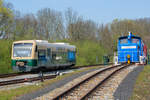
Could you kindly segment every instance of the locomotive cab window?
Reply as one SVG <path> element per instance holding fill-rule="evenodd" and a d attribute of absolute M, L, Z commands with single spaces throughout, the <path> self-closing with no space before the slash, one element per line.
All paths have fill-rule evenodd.
<path fill-rule="evenodd" d="M 140 40 L 136 38 L 132 38 L 132 43 L 137 43 L 138 45 Z"/>
<path fill-rule="evenodd" d="M 126 38 L 122 38 L 124 39 L 120 39 L 120 44 L 128 43 L 128 39 Z"/>

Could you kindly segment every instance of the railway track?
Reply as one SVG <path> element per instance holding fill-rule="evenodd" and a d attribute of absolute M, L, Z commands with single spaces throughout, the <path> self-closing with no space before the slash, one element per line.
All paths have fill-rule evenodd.
<path fill-rule="evenodd" d="M 16 76 L 24 75 L 31 74 L 31 72 L 22 72 L 18 73 L 14 73 L 4 74 L 0 74 L 0 78 L 4 78 Z"/>
<path fill-rule="evenodd" d="M 123 65 L 114 66 L 107 68 L 106 68 L 97 72 L 94 74 L 89 76 L 88 78 L 84 79 L 78 83 L 72 86 L 66 90 L 60 93 L 55 95 L 54 97 L 50 97 L 49 100 L 87 100 L 89 100 L 87 99 L 92 100 L 94 99 L 91 99 L 91 98 L 95 96 L 92 96 L 93 92 L 99 87 L 101 86 L 115 74 L 125 68 L 129 66 L 130 65 L 125 65 L 125 64 Z M 90 99 L 88 97 L 90 96 Z"/>
<path fill-rule="evenodd" d="M 4 81 L 0 82 L 0 86 L 9 85 L 14 84 L 27 82 L 31 82 L 41 80 L 49 79 L 56 78 L 57 75 L 47 75 L 49 76 L 37 77 L 30 78 L 18 79 L 14 80 Z"/>
<path fill-rule="evenodd" d="M 93 65 L 89 65 L 79 66 L 75 66 L 75 68 L 81 68 L 94 66 L 102 66 L 106 64 L 95 64 Z M 114 63 L 109 63 L 109 65 L 112 65 Z"/>
<path fill-rule="evenodd" d="M 4 74 L 0 74 L 0 78 L 4 78 L 17 76 L 31 74 L 35 74 L 39 72 L 20 72 L 18 73 L 12 73 Z M 80 66 L 76 66 L 69 68 L 72 69 L 76 69 L 89 67 L 94 66 L 100 66 L 105 64 L 94 64 L 96 65 L 92 65 Z M 110 64 L 112 64 L 111 62 Z M 49 69 L 48 71 L 50 71 Z M 45 72 L 46 72 L 46 71 L 45 70 Z"/>
<path fill-rule="evenodd" d="M 22 83 L 27 82 L 31 82 L 40 80 L 43 81 L 41 80 L 56 78 L 57 75 L 50 75 L 41 77 L 37 76 L 39 77 L 25 78 L 10 80 L 2 81 L 0 82 L 0 86 L 8 85 Z M 17 76 L 25 75 L 30 74 L 34 74 L 31 72 L 25 72 L 23 73 L 17 73 L 3 74 L 0 75 L 0 78 L 5 78 Z M 75 69 L 88 67 L 95 66 L 100 66 L 104 64 L 95 64 L 97 65 L 93 65 L 81 66 L 77 66 L 70 69 Z M 34 73 L 35 75 L 35 72 Z"/>

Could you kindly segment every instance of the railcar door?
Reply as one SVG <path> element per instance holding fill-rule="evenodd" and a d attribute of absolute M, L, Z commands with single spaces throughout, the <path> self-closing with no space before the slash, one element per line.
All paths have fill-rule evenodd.
<path fill-rule="evenodd" d="M 45 66 L 47 61 L 46 56 L 46 50 L 42 49 L 39 49 L 38 52 L 38 66 Z"/>
<path fill-rule="evenodd" d="M 75 61 L 75 52 L 68 50 L 68 60 L 71 62 Z"/>
<path fill-rule="evenodd" d="M 51 48 L 47 48 L 47 66 L 51 66 L 50 65 L 52 62 L 52 57 Z"/>

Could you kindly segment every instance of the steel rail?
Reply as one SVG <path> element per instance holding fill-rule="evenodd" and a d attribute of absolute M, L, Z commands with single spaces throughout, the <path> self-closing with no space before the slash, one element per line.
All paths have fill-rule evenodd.
<path fill-rule="evenodd" d="M 18 73 L 12 73 L 4 74 L 0 74 L 0 78 L 5 78 L 10 77 L 23 75 L 32 74 L 39 73 L 37 72 L 20 72 Z M 94 66 L 100 66 L 105 64 L 93 64 L 95 65 L 90 65 L 78 66 L 74 66 L 70 68 L 66 68 L 69 69 L 76 69 L 89 67 Z M 108 63 L 111 64 L 113 63 Z M 48 70 L 49 72 L 49 69 Z M 54 71 L 55 71 L 55 70 L 54 69 Z M 58 71 L 59 71 L 59 70 L 58 69 Z"/>
<path fill-rule="evenodd" d="M 12 73 L 4 74 L 0 74 L 0 78 L 4 78 L 16 76 L 25 75 L 30 74 L 34 74 L 30 72 L 20 72 L 18 73 Z"/>
<path fill-rule="evenodd" d="M 0 86 L 8 85 L 20 83 L 29 82 L 41 80 L 45 79 L 49 79 L 56 78 L 57 75 L 48 75 L 50 76 L 37 77 L 30 78 L 18 79 L 14 80 L 4 81 L 0 82 Z"/>
<path fill-rule="evenodd" d="M 106 68 L 102 70 L 87 78 L 78 83 L 66 90 L 59 94 L 55 94 L 57 95 L 50 100 L 58 100 L 66 94 L 69 93 L 69 92 L 82 84 L 91 79 L 97 75 L 109 70 L 110 70 L 117 67 L 125 65 L 123 64 L 124 65 L 111 66 L 113 67 Z"/>
<path fill-rule="evenodd" d="M 92 90 L 86 91 L 87 92 L 78 99 L 80 100 L 84 100 L 93 92 L 99 87 L 105 83 L 107 81 L 114 75 L 118 72 L 125 68 L 129 66 L 130 65 L 126 65 L 116 70 L 110 74 L 105 78 L 98 84 L 91 89 Z"/>

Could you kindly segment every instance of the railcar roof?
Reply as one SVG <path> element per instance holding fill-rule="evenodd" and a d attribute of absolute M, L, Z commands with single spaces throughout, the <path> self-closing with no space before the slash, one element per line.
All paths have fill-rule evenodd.
<path fill-rule="evenodd" d="M 65 44 L 61 44 L 49 43 L 39 43 L 41 42 L 37 43 L 37 45 L 50 47 L 56 47 L 69 48 L 67 49 L 77 48 L 73 45 Z"/>
<path fill-rule="evenodd" d="M 25 43 L 23 42 L 27 43 L 31 43 L 36 41 L 34 40 L 19 40 L 21 41 L 16 41 L 12 43 Z"/>
<path fill-rule="evenodd" d="M 41 45 L 51 47 L 62 47 L 72 49 L 73 48 L 77 48 L 73 45 L 68 44 L 70 43 L 48 43 L 48 41 L 44 40 L 23 40 L 19 41 L 12 42 L 14 43 L 31 43 L 35 42 L 37 45 Z"/>

